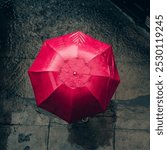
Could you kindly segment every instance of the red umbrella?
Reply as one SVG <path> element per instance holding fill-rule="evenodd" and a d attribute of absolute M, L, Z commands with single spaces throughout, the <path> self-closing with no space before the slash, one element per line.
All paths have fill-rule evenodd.
<path fill-rule="evenodd" d="M 35 96 L 37 105 L 42 108 L 58 116 L 66 121 L 70 123 L 81 119 L 85 117 L 92 116 L 100 112 L 104 112 L 118 85 L 120 80 L 114 59 L 113 51 L 111 46 L 105 43 L 99 41 L 82 32 L 77 32 L 71 33 L 59 37 L 46 40 L 42 46 L 38 55 L 30 68 L 29 67 L 28 73 L 31 81 Z"/>

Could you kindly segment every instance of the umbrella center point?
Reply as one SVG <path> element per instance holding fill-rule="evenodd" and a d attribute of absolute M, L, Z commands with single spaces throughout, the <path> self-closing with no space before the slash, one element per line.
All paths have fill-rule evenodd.
<path fill-rule="evenodd" d="M 75 71 L 73 71 L 73 75 L 76 76 L 77 74 L 77 72 Z"/>
<path fill-rule="evenodd" d="M 90 77 L 90 69 L 88 65 L 83 58 L 73 58 L 66 60 L 62 66 L 60 70 L 59 79 L 61 80 L 62 84 L 64 84 L 68 86 L 69 87 L 75 88 L 79 87 L 83 87 L 88 81 Z"/>

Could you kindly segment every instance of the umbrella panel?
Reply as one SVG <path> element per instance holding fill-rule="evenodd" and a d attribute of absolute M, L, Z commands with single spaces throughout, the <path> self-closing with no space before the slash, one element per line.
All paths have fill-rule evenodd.
<path fill-rule="evenodd" d="M 56 89 L 46 100 L 39 105 L 42 108 L 58 116 L 66 121 L 70 123 L 73 122 L 77 121 L 85 117 L 95 115 L 95 114 L 103 111 L 100 105 L 95 97 L 90 93 L 88 89 L 84 87 L 75 89 L 72 89 L 66 86 L 66 85 L 62 85 Z"/>

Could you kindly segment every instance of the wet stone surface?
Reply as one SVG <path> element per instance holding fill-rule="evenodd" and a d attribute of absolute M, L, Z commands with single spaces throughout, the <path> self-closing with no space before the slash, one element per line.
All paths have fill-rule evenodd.
<path fill-rule="evenodd" d="M 149 95 L 150 91 L 150 73 L 149 62 L 137 62 L 139 63 L 133 62 L 127 62 L 121 63 L 123 62 L 119 62 L 118 61 L 117 66 L 119 73 L 121 81 L 121 83 L 117 89 L 116 93 L 117 97 L 117 99 L 121 100 L 125 100 L 137 98 L 137 97 L 142 96 Z"/>
<path fill-rule="evenodd" d="M 150 126 L 150 107 L 149 102 L 150 98 L 148 94 L 147 96 L 142 96 L 135 99 L 133 99 L 126 101 L 116 101 L 116 128 L 119 129 L 128 129 L 132 130 L 138 129 L 145 130 L 149 130 Z"/>
<path fill-rule="evenodd" d="M 89 149 L 105 150 L 128 149 L 134 149 L 135 147 L 140 150 L 144 149 L 149 149 L 149 96 L 143 96 L 136 99 L 126 100 L 112 100 L 106 112 L 99 114 L 92 118 L 89 118 L 89 121 L 85 123 L 80 122 L 71 124 L 68 124 L 52 114 L 48 113 L 43 110 L 36 107 L 33 99 L 20 99 L 20 98 L 1 100 L 0 106 L 3 108 L 2 112 L 0 115 L 0 134 L 4 137 L 2 141 L 0 139 L 1 147 L 6 147 L 8 150 L 16 148 L 26 148 L 35 149 L 38 145 L 42 149 L 46 149 L 46 146 L 49 150 L 60 149 L 69 149 L 73 150 L 82 149 L 80 150 Z M 34 137 L 38 142 L 31 141 Z M 147 139 L 143 141 L 142 135 Z M 11 147 L 14 142 L 15 148 Z M 143 142 L 143 146 L 139 144 Z M 138 135 L 139 141 L 136 138 Z"/>
<path fill-rule="evenodd" d="M 14 58 L 0 58 L 0 64 L 1 72 L 0 76 L 1 80 L 0 81 L 0 97 L 3 98 L 8 98 L 17 96 L 27 98 L 33 98 L 34 96 L 30 82 L 27 72 L 28 68 L 31 64 L 33 60 L 31 59 L 23 59 L 12 57 Z"/>
<path fill-rule="evenodd" d="M 63 0 L 25 0 L 21 1 L 17 0 L 0 0 L 0 18 L 2 21 L 0 25 L 0 104 L 0 150 L 35 150 L 39 149 L 44 150 L 124 150 L 149 150 L 149 99 L 149 33 L 138 26 L 109 0 L 104 1 L 102 0 L 87 1 Z M 112 44 L 115 56 L 116 63 L 121 78 L 121 82 L 106 112 L 97 115 L 85 123 L 77 123 L 69 125 L 64 121 L 53 115 L 41 109 L 36 107 L 33 91 L 27 73 L 29 67 L 35 58 L 41 45 L 45 39 L 54 37 L 78 30 L 82 31 L 106 43 Z"/>
<path fill-rule="evenodd" d="M 115 135 L 116 133 L 115 140 L 116 138 L 115 145 L 115 149 L 118 150 L 122 150 L 126 149 L 131 150 L 149 150 L 150 148 L 150 138 L 149 138 L 150 136 L 149 131 L 142 131 L 138 130 L 140 131 L 126 130 L 116 130 L 115 133 L 116 131 Z"/>
<path fill-rule="evenodd" d="M 17 150 L 15 149 L 26 150 L 30 149 L 34 150 L 37 149 L 37 148 L 42 150 L 46 150 L 47 146 L 47 136 L 48 128 L 44 126 L 13 126 L 9 129 L 11 130 L 11 134 L 8 137 L 7 146 L 7 150 Z"/>

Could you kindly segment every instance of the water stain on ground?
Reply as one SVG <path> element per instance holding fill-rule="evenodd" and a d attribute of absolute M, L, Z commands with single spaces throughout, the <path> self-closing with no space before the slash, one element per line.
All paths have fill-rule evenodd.
<path fill-rule="evenodd" d="M 101 146 L 101 147 L 108 146 L 112 146 L 111 140 L 112 141 L 113 141 L 114 131 L 114 125 L 116 120 L 115 105 L 113 103 L 112 101 L 111 106 L 115 106 L 113 107 L 110 107 L 110 110 L 113 111 L 109 113 L 113 114 L 109 117 L 111 118 L 104 117 L 103 116 L 95 118 L 90 118 L 88 122 L 84 123 L 76 123 L 72 124 L 70 128 L 67 130 L 69 130 L 69 134 L 68 141 L 72 144 L 80 145 L 84 149 L 96 149 Z M 111 119 L 111 123 L 109 120 Z"/>
<path fill-rule="evenodd" d="M 26 150 L 30 150 L 30 146 L 27 146 L 23 149 Z"/>
<path fill-rule="evenodd" d="M 18 136 L 18 141 L 19 143 L 26 142 L 30 141 L 30 136 L 33 134 L 29 134 L 27 135 L 23 133 L 20 133 Z"/>

